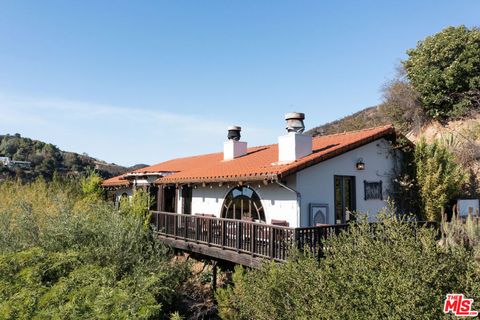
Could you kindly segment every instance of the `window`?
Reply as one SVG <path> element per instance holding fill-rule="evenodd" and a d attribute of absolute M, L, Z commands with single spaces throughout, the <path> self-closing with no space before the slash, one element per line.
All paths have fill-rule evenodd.
<path fill-rule="evenodd" d="M 192 200 L 192 188 L 189 186 L 183 186 L 182 191 L 182 213 L 185 214 L 191 214 Z"/>
<path fill-rule="evenodd" d="M 334 175 L 334 188 L 335 222 L 337 224 L 341 224 L 346 223 L 354 218 L 350 213 L 356 210 L 355 185 L 355 176 L 342 176 Z"/>
<path fill-rule="evenodd" d="M 235 187 L 226 195 L 222 210 L 222 218 L 245 220 L 259 221 L 266 222 L 265 215 L 259 196 L 253 189 L 246 187 Z"/>
<path fill-rule="evenodd" d="M 367 200 L 374 199 L 383 200 L 382 191 L 382 181 L 378 181 L 372 182 L 364 181 L 364 199 Z"/>

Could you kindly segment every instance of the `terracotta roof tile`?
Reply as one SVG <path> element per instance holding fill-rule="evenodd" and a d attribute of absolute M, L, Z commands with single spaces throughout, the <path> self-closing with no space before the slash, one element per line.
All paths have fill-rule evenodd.
<path fill-rule="evenodd" d="M 133 171 L 133 173 L 144 173 L 167 172 L 172 173 L 158 179 L 156 183 L 183 183 L 233 181 L 248 181 L 281 178 L 300 170 L 353 149 L 380 138 L 395 135 L 395 129 L 390 125 L 318 137 L 313 138 L 312 145 L 313 153 L 299 160 L 286 164 L 277 164 L 278 158 L 278 145 L 276 144 L 248 148 L 247 155 L 228 161 L 223 161 L 223 152 L 195 156 L 171 160 Z"/>
<path fill-rule="evenodd" d="M 379 138 L 394 134 L 396 130 L 391 125 L 325 136 L 315 137 L 312 144 L 313 153 L 299 160 L 286 164 L 275 164 L 278 160 L 278 144 L 248 148 L 247 155 L 228 161 L 223 161 L 223 153 L 218 153 L 180 159 L 172 161 L 179 161 L 183 167 L 179 172 L 158 179 L 157 183 L 178 183 L 218 181 L 259 180 L 274 178 L 280 178 L 307 167 L 335 156 Z"/>
<path fill-rule="evenodd" d="M 105 180 L 102 182 L 102 186 L 106 187 L 115 186 L 127 186 L 129 185 L 129 181 L 123 179 L 123 175 L 119 175 L 121 176 L 116 176 Z"/>

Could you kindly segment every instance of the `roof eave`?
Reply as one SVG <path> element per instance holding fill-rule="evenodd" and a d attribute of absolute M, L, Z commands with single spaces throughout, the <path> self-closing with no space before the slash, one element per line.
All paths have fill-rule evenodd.
<path fill-rule="evenodd" d="M 286 170 L 279 172 L 279 178 L 282 179 L 290 175 L 314 165 L 335 157 L 362 146 L 379 139 L 384 138 L 389 138 L 395 141 L 398 135 L 393 127 L 389 127 L 383 132 L 378 133 L 374 135 L 370 136 L 356 142 L 342 147 L 322 156 L 315 158 Z"/>
<path fill-rule="evenodd" d="M 217 183 L 240 182 L 248 182 L 267 181 L 271 181 L 278 180 L 278 174 L 260 174 L 258 175 L 239 176 L 225 177 L 199 178 L 193 179 L 185 178 L 187 179 L 179 178 L 175 178 L 165 179 L 159 178 L 153 183 L 157 185 L 164 184 L 184 184 L 207 183 Z"/>

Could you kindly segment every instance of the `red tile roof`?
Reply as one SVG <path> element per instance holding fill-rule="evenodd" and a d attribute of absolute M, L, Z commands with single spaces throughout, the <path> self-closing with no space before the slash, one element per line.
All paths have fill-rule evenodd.
<path fill-rule="evenodd" d="M 127 186 L 129 185 L 129 181 L 123 179 L 123 175 L 119 176 L 118 176 L 107 179 L 102 182 L 102 186 L 106 187 L 123 186 Z"/>
<path fill-rule="evenodd" d="M 223 152 L 176 159 L 157 164 L 152 166 L 133 171 L 135 173 L 175 172 L 157 179 L 156 183 L 187 183 L 233 181 L 252 181 L 268 179 L 280 179 L 290 174 L 358 147 L 383 137 L 395 137 L 395 129 L 390 125 L 378 127 L 355 131 L 317 137 L 313 138 L 312 145 L 313 153 L 289 164 L 275 164 L 278 160 L 278 144 L 248 148 L 247 155 L 228 161 L 223 161 Z"/>

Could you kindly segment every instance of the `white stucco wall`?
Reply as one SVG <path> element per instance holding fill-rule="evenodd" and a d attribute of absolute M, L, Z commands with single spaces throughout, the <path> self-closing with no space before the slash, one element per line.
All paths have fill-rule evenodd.
<path fill-rule="evenodd" d="M 281 220 L 286 220 L 293 227 L 297 225 L 297 209 L 296 194 L 281 187 L 275 184 L 264 185 L 262 182 L 257 183 L 251 183 L 248 186 L 256 191 L 260 198 L 265 212 L 266 223 L 270 223 L 272 219 Z M 220 217 L 225 196 L 236 185 L 232 184 L 225 184 L 221 187 L 216 184 L 212 184 L 205 187 L 199 186 L 192 190 L 192 213 L 214 214 L 215 216 Z M 287 180 L 288 185 L 294 187 L 295 175 Z M 178 207 L 178 211 L 181 212 L 181 198 L 179 198 Z"/>
<path fill-rule="evenodd" d="M 326 223 L 335 224 L 334 201 L 334 175 L 355 176 L 356 202 L 356 210 L 368 214 L 370 220 L 374 220 L 377 212 L 385 206 L 394 168 L 395 162 L 399 158 L 394 157 L 390 143 L 383 138 L 336 157 L 300 171 L 283 181 L 287 186 L 301 193 L 300 224 L 297 220 L 297 198 L 296 194 L 274 183 L 266 185 L 262 183 L 252 183 L 248 185 L 256 191 L 262 202 L 265 212 L 267 223 L 271 223 L 272 219 L 288 221 L 291 227 L 308 226 L 313 224 L 310 215 L 310 203 L 317 203 L 328 204 L 329 211 Z M 225 196 L 235 185 L 225 183 L 221 187 L 217 184 L 211 184 L 204 187 L 198 186 L 192 190 L 192 213 L 213 214 L 220 218 L 223 203 Z M 382 181 L 383 200 L 364 200 L 364 181 Z M 363 158 L 365 165 L 365 170 L 356 170 L 356 163 L 359 158 Z M 181 214 L 182 202 L 179 189 L 177 211 Z"/>
<path fill-rule="evenodd" d="M 314 166 L 305 169 L 297 173 L 297 190 L 302 194 L 301 205 L 301 226 L 309 226 L 312 220 L 310 216 L 309 207 L 309 203 L 323 203 L 328 204 L 328 212 L 327 223 L 331 224 L 335 223 L 334 202 L 334 176 L 338 175 L 355 176 L 356 202 L 356 209 L 360 212 L 367 213 L 370 220 L 375 220 L 375 216 L 381 208 L 385 207 L 391 182 L 392 175 L 396 159 L 393 155 L 392 149 L 388 141 L 380 139 L 336 157 L 320 163 Z M 364 200 L 364 180 L 369 181 L 382 181 L 383 200 Z M 356 163 L 359 158 L 363 158 L 365 165 L 365 170 L 356 170 Z"/>
<path fill-rule="evenodd" d="M 115 190 L 115 203 L 119 203 L 119 202 L 121 198 L 122 194 L 126 193 L 129 196 L 127 197 L 131 197 L 133 193 L 133 189 L 130 187 L 125 187 Z"/>

